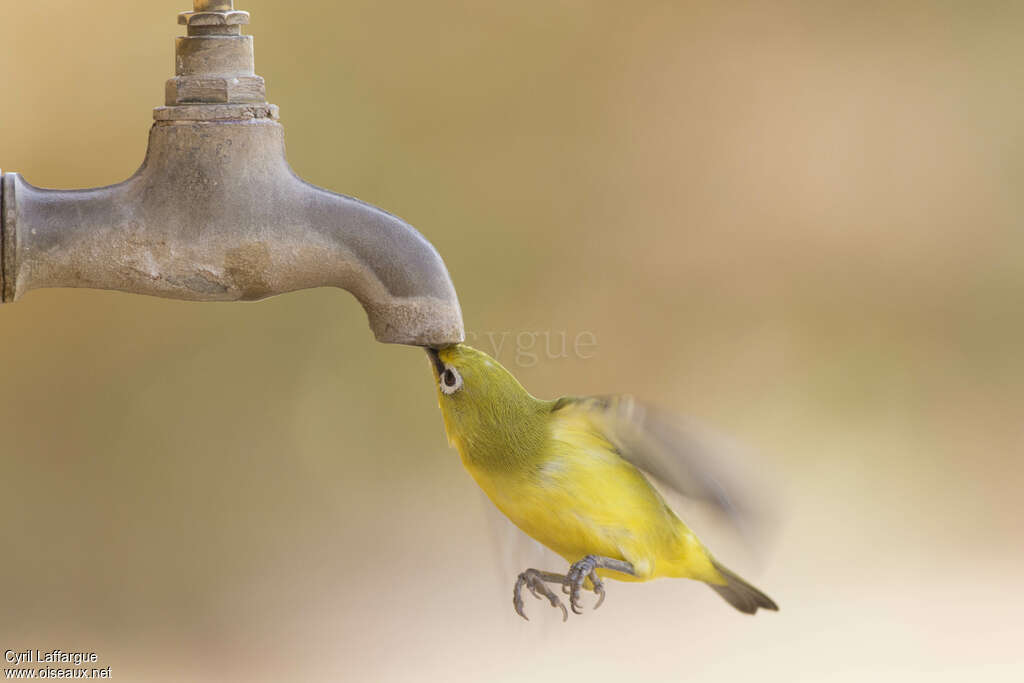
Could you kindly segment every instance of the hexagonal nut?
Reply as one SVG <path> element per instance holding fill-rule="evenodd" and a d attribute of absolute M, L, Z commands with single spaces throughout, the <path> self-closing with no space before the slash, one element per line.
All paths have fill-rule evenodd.
<path fill-rule="evenodd" d="M 275 121 L 279 120 L 279 109 L 276 105 L 264 103 L 244 103 L 240 104 L 190 104 L 158 107 L 154 109 L 154 119 L 159 122 L 168 121 L 209 121 L 269 119 Z"/>
<path fill-rule="evenodd" d="M 166 84 L 166 106 L 188 104 L 266 103 L 265 81 L 259 76 L 194 77 L 186 76 L 169 79 Z"/>
<path fill-rule="evenodd" d="M 182 12 L 178 14 L 178 23 L 187 26 L 229 26 L 250 24 L 250 12 L 238 10 L 225 11 L 201 12 L 192 11 Z"/>

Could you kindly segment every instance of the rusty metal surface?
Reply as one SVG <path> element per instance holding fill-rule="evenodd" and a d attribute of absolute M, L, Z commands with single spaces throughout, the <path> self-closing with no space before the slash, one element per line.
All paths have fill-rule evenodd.
<path fill-rule="evenodd" d="M 406 222 L 365 202 L 317 188 L 300 179 L 287 164 L 277 107 L 264 102 L 262 80 L 254 73 L 251 37 L 229 33 L 242 15 L 226 15 L 222 24 L 208 16 L 212 12 L 233 12 L 233 3 L 195 1 L 195 13 L 203 13 L 202 28 L 225 31 L 224 35 L 205 34 L 178 38 L 176 77 L 168 83 L 167 106 L 156 108 L 146 158 L 140 170 L 125 182 L 109 187 L 70 191 L 39 189 L 12 172 L 3 176 L 0 287 L 4 301 L 15 301 L 31 290 L 46 287 L 87 287 L 198 301 L 256 300 L 286 292 L 320 286 L 340 287 L 353 293 L 365 308 L 375 337 L 382 342 L 442 346 L 463 340 L 463 324 L 456 294 L 442 259 L 428 241 Z"/>
<path fill-rule="evenodd" d="M 5 262 L 4 256 L 5 252 L 5 235 L 6 211 L 4 201 L 4 190 L 7 183 L 4 174 L 0 168 L 0 304 L 5 300 L 4 294 L 6 285 L 4 276 Z"/>

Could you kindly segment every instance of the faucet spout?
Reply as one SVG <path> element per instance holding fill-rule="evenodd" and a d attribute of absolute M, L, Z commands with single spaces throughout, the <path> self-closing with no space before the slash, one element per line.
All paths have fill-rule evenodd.
<path fill-rule="evenodd" d="M 275 106 L 265 103 L 263 80 L 252 71 L 252 36 L 242 35 L 239 27 L 248 21 L 248 13 L 235 11 L 232 2 L 195 0 L 195 11 L 179 15 L 189 34 L 178 39 L 177 75 L 167 83 L 167 106 L 157 108 L 146 158 L 140 169 L 125 182 L 109 187 L 69 191 L 42 189 L 27 183 L 16 173 L 4 173 L 0 185 L 0 290 L 3 302 L 16 301 L 29 290 L 48 287 L 88 287 L 196 301 L 256 300 L 305 288 L 331 286 L 349 290 L 363 306 L 378 341 L 440 347 L 464 339 L 461 310 L 446 267 L 434 247 L 408 223 L 367 203 L 309 185 L 293 172 L 285 157 L 283 131 Z"/>

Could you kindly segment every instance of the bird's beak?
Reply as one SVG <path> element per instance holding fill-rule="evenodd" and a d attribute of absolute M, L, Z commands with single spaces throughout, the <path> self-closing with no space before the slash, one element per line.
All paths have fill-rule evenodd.
<path fill-rule="evenodd" d="M 445 367 L 439 356 L 439 351 L 433 348 L 427 347 L 426 351 L 435 369 L 438 379 L 444 371 Z"/>

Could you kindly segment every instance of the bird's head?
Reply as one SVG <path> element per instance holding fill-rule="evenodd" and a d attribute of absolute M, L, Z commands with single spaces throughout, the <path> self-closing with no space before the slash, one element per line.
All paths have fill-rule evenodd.
<path fill-rule="evenodd" d="M 465 446 L 479 447 L 485 443 L 508 438 L 510 429 L 524 428 L 523 419 L 536 413 L 540 402 L 529 394 L 509 371 L 487 354 L 464 344 L 459 344 L 438 350 L 427 349 L 437 382 L 439 404 L 444 418 L 449 440 L 461 448 Z"/>

